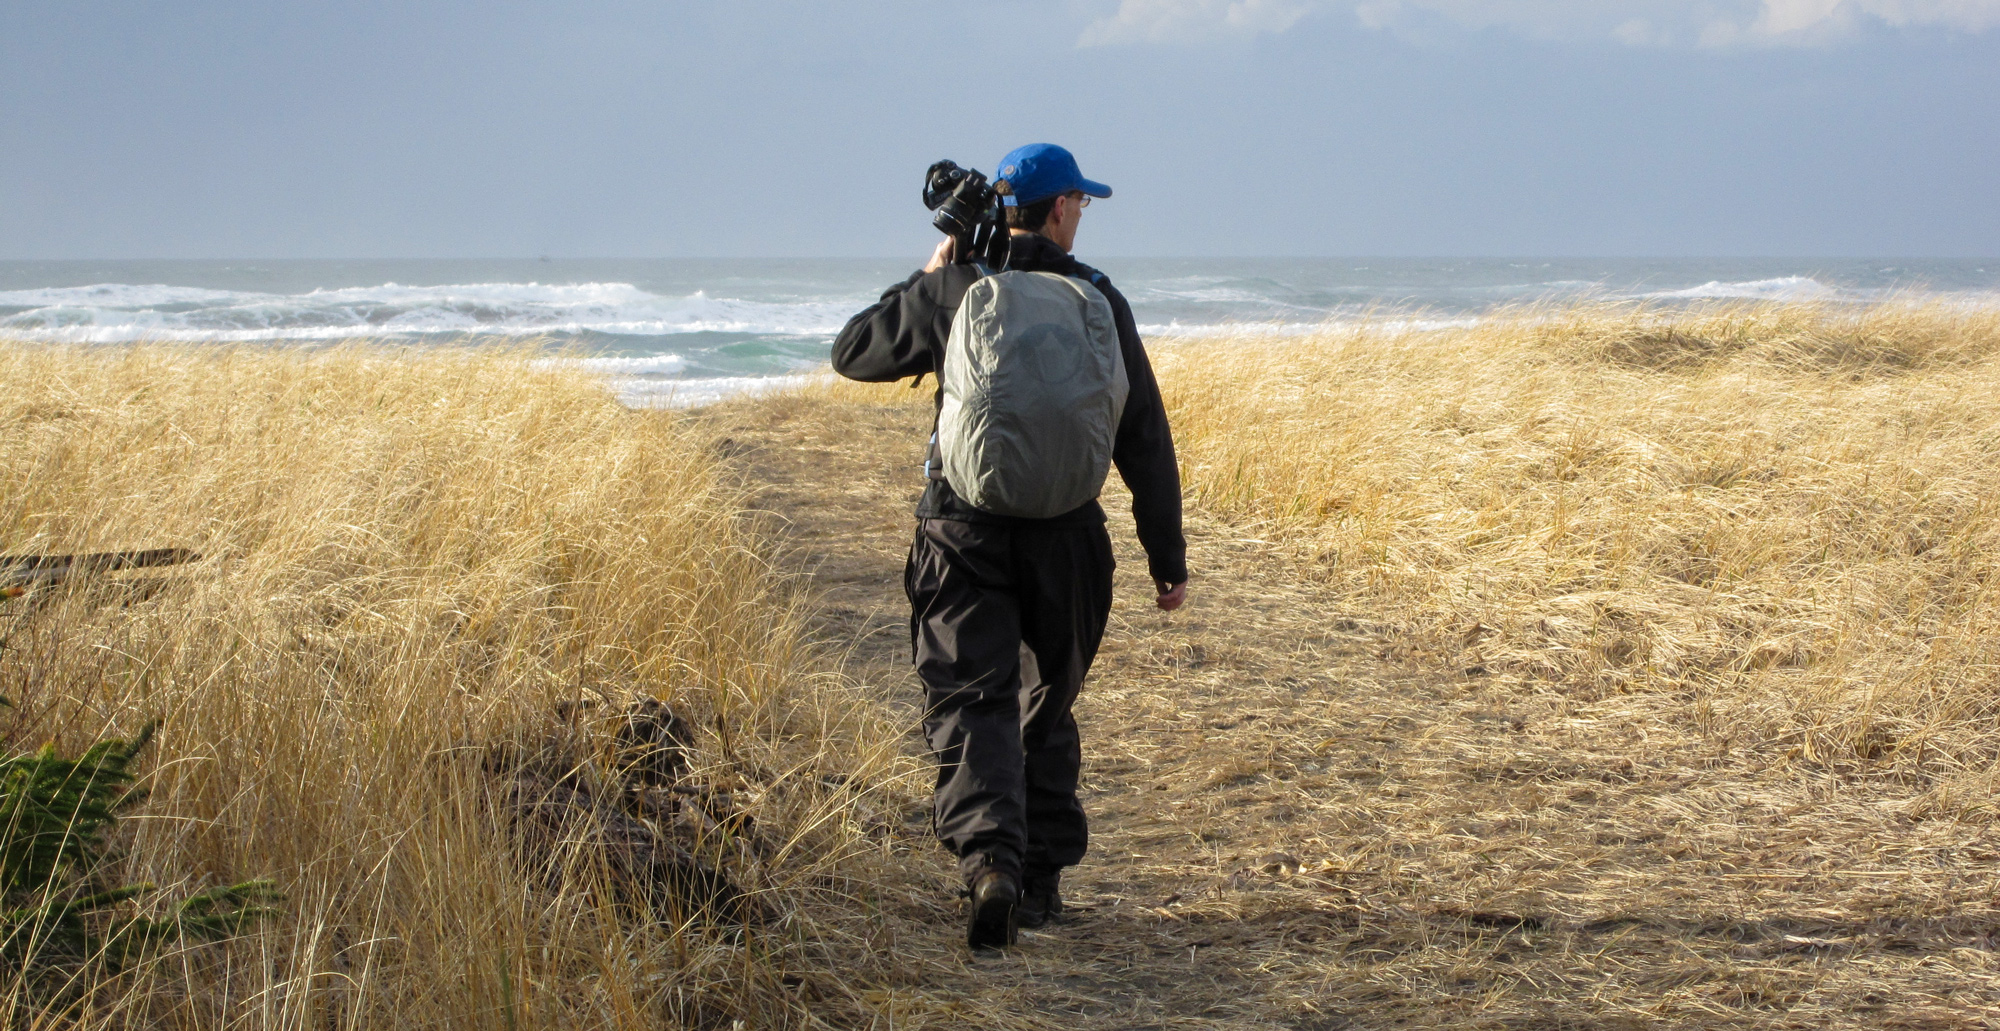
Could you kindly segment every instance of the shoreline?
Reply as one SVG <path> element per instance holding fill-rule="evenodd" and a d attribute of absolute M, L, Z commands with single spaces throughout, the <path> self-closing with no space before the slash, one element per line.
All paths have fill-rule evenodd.
<path fill-rule="evenodd" d="M 611 335 L 591 350 L 530 332 L 495 330 L 473 336 L 457 330 L 355 337 L 351 327 L 314 328 L 305 339 L 274 338 L 254 329 L 221 334 L 158 334 L 148 330 L 117 330 L 112 338 L 94 339 L 104 331 L 83 327 L 46 333 L 0 325 L 0 341 L 51 347 L 157 347 L 200 346 L 310 352 L 347 347 L 377 348 L 390 351 L 546 352 L 535 364 L 601 375 L 623 404 L 636 409 L 699 407 L 737 397 L 821 386 L 831 374 L 822 358 L 833 335 L 829 332 L 785 337 L 785 346 L 797 351 L 788 370 L 736 373 L 693 372 L 697 362 L 714 363 L 697 350 L 663 350 L 633 355 Z M 1813 310 L 1835 318 L 1868 319 L 1876 312 L 1915 309 L 1970 314 L 2000 310 L 2000 293 L 1891 293 L 1875 298 L 1810 296 L 1801 301 L 1762 298 L 1746 292 L 1711 291 L 1706 287 L 1619 299 L 1546 298 L 1493 304 L 1483 312 L 1451 313 L 1420 305 L 1391 304 L 1311 321 L 1245 319 L 1203 323 L 1148 323 L 1140 327 L 1150 346 L 1166 350 L 1188 345 L 1224 345 L 1245 341 L 1293 340 L 1305 345 L 1324 337 L 1471 331 L 1494 324 L 1644 318 L 1662 325 L 1709 318 L 1744 318 L 1756 313 Z"/>

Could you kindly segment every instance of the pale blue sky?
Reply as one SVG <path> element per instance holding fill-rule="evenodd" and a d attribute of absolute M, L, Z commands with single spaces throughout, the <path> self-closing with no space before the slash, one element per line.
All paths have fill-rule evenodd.
<path fill-rule="evenodd" d="M 1013 144 L 1061 142 L 1118 194 L 1088 211 L 1078 247 L 1094 255 L 2000 255 L 2000 0 L 998 0 L 984 4 L 887 0 L 816 6 L 748 0 L 726 2 L 132 2 L 0 1 L 0 258 L 918 255 L 932 239 L 917 193 L 923 167 L 942 156 L 987 169 Z"/>

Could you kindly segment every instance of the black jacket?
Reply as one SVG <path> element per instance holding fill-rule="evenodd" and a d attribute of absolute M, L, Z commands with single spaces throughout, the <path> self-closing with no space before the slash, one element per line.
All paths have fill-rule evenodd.
<path fill-rule="evenodd" d="M 1107 277 L 1080 263 L 1044 236 L 1016 235 L 1007 267 L 1077 276 L 1093 282 L 1111 302 L 1130 388 L 1114 444 L 1113 462 L 1132 493 L 1138 536 L 1148 555 L 1150 572 L 1154 579 L 1176 585 L 1187 580 L 1180 485 L 1172 437 L 1160 393 L 1128 302 Z M 876 304 L 852 317 L 836 339 L 831 358 L 836 371 L 850 379 L 883 383 L 937 371 L 954 316 L 967 290 L 979 276 L 972 266 L 954 264 L 929 273 L 918 272 L 885 292 Z M 944 480 L 933 478 L 918 505 L 917 517 L 995 523 L 1028 522 L 982 511 L 961 500 Z M 1043 522 L 1104 521 L 1102 506 L 1094 500 L 1072 512 Z M 941 404 L 941 388 L 933 399 Z"/>

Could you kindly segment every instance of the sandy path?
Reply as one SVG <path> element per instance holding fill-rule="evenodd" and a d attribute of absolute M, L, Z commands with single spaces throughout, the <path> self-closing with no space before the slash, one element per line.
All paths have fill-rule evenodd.
<path fill-rule="evenodd" d="M 1614 699 L 1584 705 L 1553 691 L 1526 693 L 1409 660 L 1365 612 L 1319 589 L 1273 546 L 1191 512 L 1191 604 L 1171 616 L 1155 610 L 1122 493 L 1107 498 L 1120 566 L 1110 632 L 1077 710 L 1085 737 L 1084 801 L 1094 820 L 1092 854 L 1064 883 L 1072 914 L 1001 960 L 964 957 L 948 856 L 912 834 L 906 875 L 932 902 L 888 919 L 903 973 L 877 994 L 882 1027 L 1267 1028 L 1979 1027 L 2000 1014 L 1994 872 L 2000 844 L 1986 827 L 1885 816 L 1862 834 L 1832 832 L 1851 813 L 1907 803 L 1907 787 L 1806 777 L 1698 732 L 1673 699 Z M 900 576 L 927 417 L 922 408 L 782 397 L 710 408 L 718 448 L 756 486 L 822 598 L 821 639 L 850 652 L 844 668 L 901 718 L 915 719 Z"/>

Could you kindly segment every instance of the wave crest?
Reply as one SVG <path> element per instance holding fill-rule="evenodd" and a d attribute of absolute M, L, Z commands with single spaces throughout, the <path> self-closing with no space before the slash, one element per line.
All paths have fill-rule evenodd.
<path fill-rule="evenodd" d="M 1775 301 L 1811 301 L 1861 299 L 1857 296 L 1822 283 L 1809 276 L 1788 276 L 1741 282 L 1727 282 L 1713 281 L 1681 290 L 1650 293 L 1643 296 L 1654 299 L 1745 299 Z"/>
<path fill-rule="evenodd" d="M 323 289 L 289 295 L 168 286 L 113 284 L 0 292 L 0 328 L 11 335 L 53 342 L 118 343 L 152 339 L 194 342 L 304 341 L 434 334 L 523 337 L 588 333 L 637 336 L 722 333 L 780 336 L 821 336 L 835 333 L 865 297 L 775 302 L 710 297 L 703 291 L 680 297 L 654 295 L 627 283 L 540 284 L 488 283 L 419 287 L 390 283 L 378 286 Z"/>

